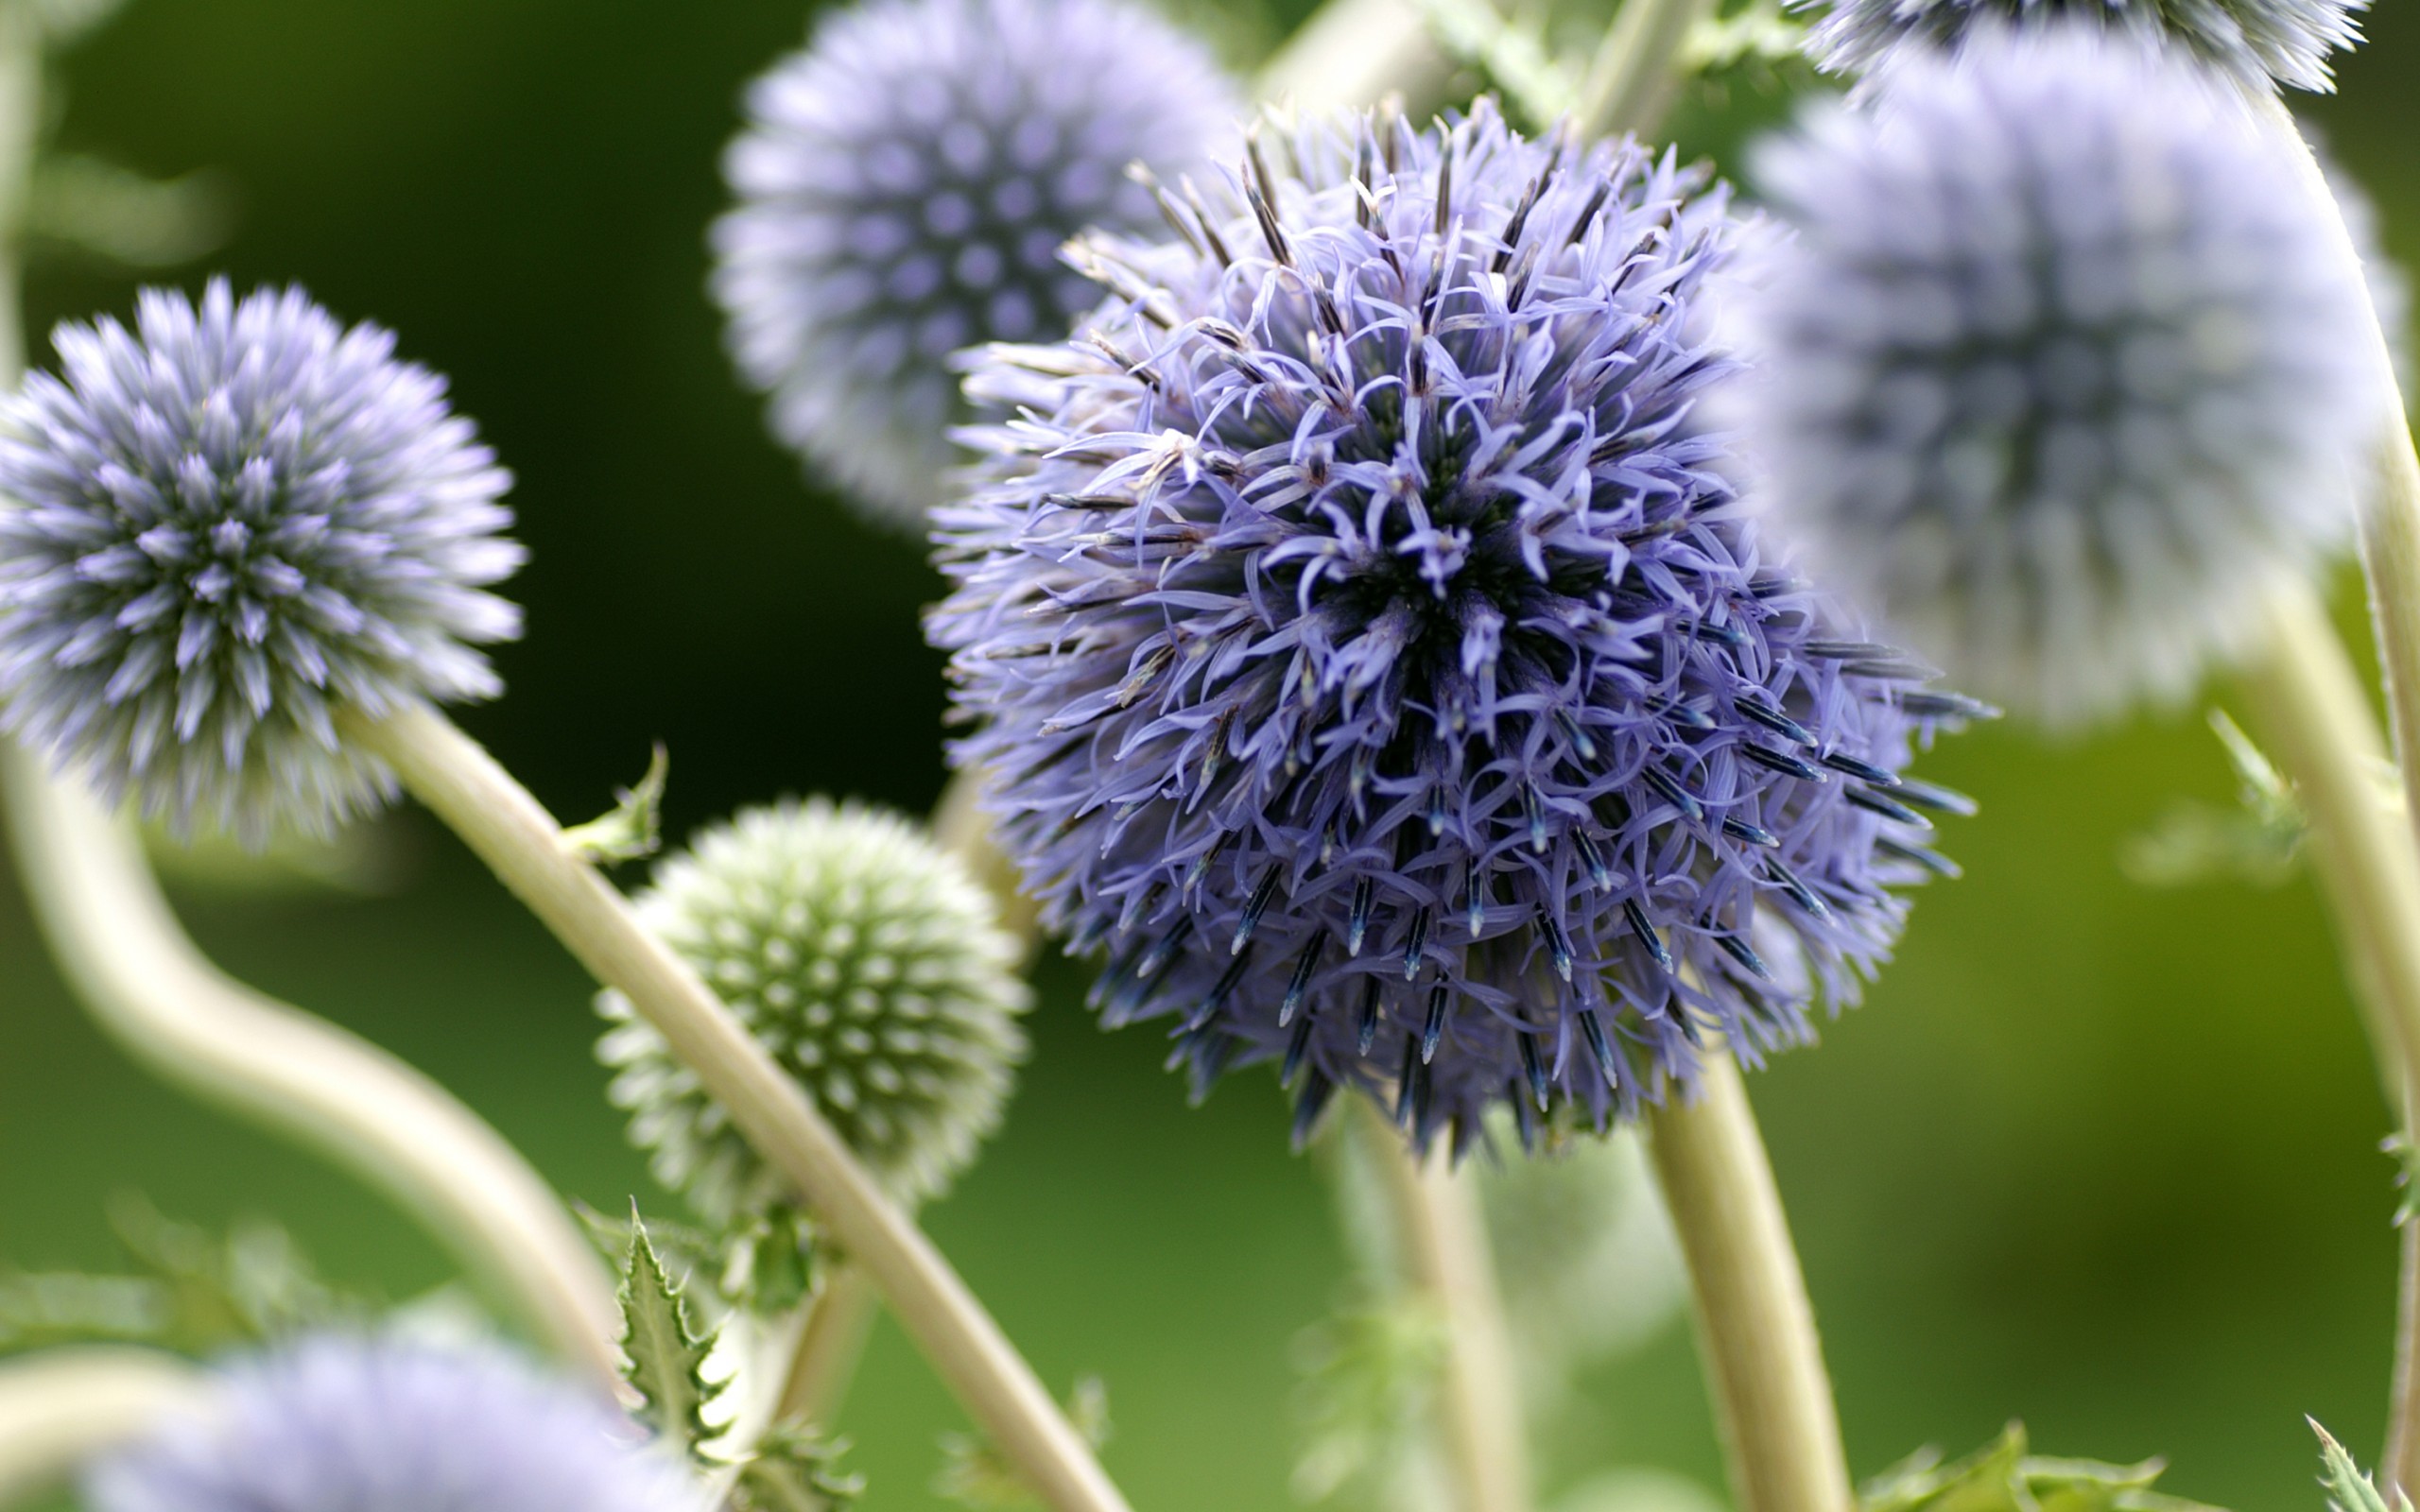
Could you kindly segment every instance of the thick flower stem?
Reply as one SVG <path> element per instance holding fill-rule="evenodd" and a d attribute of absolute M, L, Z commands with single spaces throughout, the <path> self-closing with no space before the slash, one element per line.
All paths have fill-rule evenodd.
<path fill-rule="evenodd" d="M 723 1107 L 756 1149 L 789 1178 L 841 1246 L 881 1288 L 892 1312 L 973 1417 L 1044 1502 L 1061 1512 L 1125 1512 L 1125 1503 L 1082 1439 L 987 1313 L 924 1234 L 890 1203 L 838 1134 L 699 977 L 637 919 L 625 899 L 565 845 L 556 821 L 487 752 L 433 710 L 417 706 L 378 720 L 347 715 L 346 735 L 390 764 L 415 796 L 444 820 L 600 982 L 622 992 Z"/>
<path fill-rule="evenodd" d="M 108 816 L 79 783 L 51 777 L 33 755 L 0 741 L 0 775 L 18 864 L 31 907 L 62 970 L 101 1027 L 130 1056 L 164 1079 L 328 1156 L 388 1194 L 449 1248 L 547 1345 L 609 1383 L 619 1380 L 614 1347 L 619 1317 L 602 1264 L 552 1190 L 495 1131 L 428 1077 L 352 1034 L 257 992 L 219 971 L 182 931 L 128 828 Z"/>
<path fill-rule="evenodd" d="M 9 1506 L 70 1478 L 89 1456 L 147 1430 L 165 1412 L 196 1400 L 203 1389 L 203 1373 L 185 1362 L 157 1351 L 122 1347 L 85 1347 L 43 1351 L 0 1363 L 0 1508 Z"/>
<path fill-rule="evenodd" d="M 1416 0 L 1327 0 L 1264 64 L 1256 84 L 1260 97 L 1290 106 L 1306 114 L 1371 106 L 1392 92 L 1417 98 L 1441 87 L 1453 67 L 1435 41 Z"/>
<path fill-rule="evenodd" d="M 2245 682 L 2271 747 L 2295 786 L 2308 819 L 2317 877 L 2330 904 L 2368 1020 L 2375 1053 L 2391 1085 L 2420 1086 L 2420 863 L 2407 831 L 2394 819 L 2381 786 L 2385 752 L 2358 676 L 2316 601 L 2308 593 L 2282 596 L 2272 609 L 2273 634 L 2271 652 L 2246 668 Z M 2403 1288 L 2390 1443 L 2384 1465 L 2390 1484 L 2409 1485 L 2419 1408 L 2410 1363 L 2420 1341 L 2420 1299 L 2409 1282 Z"/>
<path fill-rule="evenodd" d="M 1738 1070 L 1727 1053 L 1708 1055 L 1696 1101 L 1684 1103 L 1677 1094 L 1646 1117 L 1647 1143 L 1689 1268 L 1703 1363 L 1729 1459 L 1733 1491 L 1739 1512 L 1851 1512 L 1854 1503 L 1840 1430 L 1807 1296 L 1772 1173 Z"/>
<path fill-rule="evenodd" d="M 1670 65 L 1690 30 L 1714 9 L 1713 0 L 1625 0 L 1590 66 L 1574 117 L 1585 140 L 1648 130 L 1661 116 L 1676 83 Z"/>
<path fill-rule="evenodd" d="M 1381 1174 L 1397 1234 L 1405 1284 L 1431 1305 L 1444 1326 L 1446 1350 L 1442 1372 L 1439 1407 L 1446 1455 L 1456 1482 L 1460 1512 L 1527 1512 L 1530 1486 L 1518 1384 L 1474 1173 L 1456 1170 L 1442 1146 L 1424 1161 L 1405 1149 L 1402 1137 L 1370 1100 L 1355 1096 L 1353 1105 L 1371 1160 Z"/>
<path fill-rule="evenodd" d="M 800 1419 L 828 1429 L 852 1377 L 880 1304 L 880 1294 L 862 1268 L 844 1261 L 832 1269 L 822 1289 L 811 1300 L 787 1370 L 774 1420 Z"/>

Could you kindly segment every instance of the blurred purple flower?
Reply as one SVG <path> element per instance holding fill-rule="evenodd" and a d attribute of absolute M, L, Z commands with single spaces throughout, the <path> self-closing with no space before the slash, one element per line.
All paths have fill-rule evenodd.
<path fill-rule="evenodd" d="M 715 225 L 713 292 L 729 316 L 729 344 L 747 381 L 772 395 L 770 426 L 813 467 L 829 468 L 873 509 L 919 533 L 952 456 L 945 429 L 963 415 L 947 358 L 961 348 L 990 340 L 1057 339 L 1094 292 L 1058 259 L 1063 243 L 1090 225 L 1132 232 L 1156 220 L 1150 198 L 1125 176 L 1137 159 L 1171 172 L 1194 165 L 1234 120 L 1234 89 L 1200 44 L 1128 0 L 879 0 L 824 22 L 810 49 L 785 59 L 748 94 L 749 129 L 731 146 L 725 172 L 742 203 Z"/>
<path fill-rule="evenodd" d="M 1956 50 L 1977 32 L 2015 26 L 2098 26 L 2150 46 L 2170 42 L 2243 84 L 2264 91 L 2280 85 L 2322 93 L 2334 88 L 2327 56 L 2362 41 L 2356 14 L 2367 9 L 2369 0 L 1792 0 L 1791 9 L 1827 10 L 1807 37 L 1806 51 L 1822 68 L 1836 73 L 1867 74 L 1899 58 L 1938 49 Z"/>
<path fill-rule="evenodd" d="M 199 309 L 176 291 L 145 290 L 133 334 L 112 319 L 60 325 L 54 335 L 64 377 L 32 374 L 0 412 L 0 727 L 89 776 L 113 802 L 130 793 L 180 832 L 209 822 L 258 843 L 281 820 L 316 833 L 377 801 L 392 783 L 382 766 L 339 746 L 331 716 L 342 705 L 375 714 L 410 700 L 492 697 L 502 685 L 474 644 L 514 638 L 521 623 L 515 607 L 486 592 L 524 560 L 499 499 L 511 481 L 467 421 L 450 412 L 441 377 L 393 358 L 393 336 L 367 323 L 346 330 L 298 289 L 258 291 L 237 304 L 224 281 L 212 281 Z"/>
<path fill-rule="evenodd" d="M 1276 1058 L 1298 1093 L 1298 1138 L 1340 1084 L 1390 1099 L 1417 1142 L 1471 1139 L 1494 1101 L 1530 1115 L 1557 1101 L 1599 1125 L 1693 1077 L 1703 1036 L 1719 1030 L 1748 1058 L 1807 1037 L 1809 998 L 1846 1002 L 1898 933 L 1905 905 L 1885 888 L 1940 868 L 1914 808 L 1964 800 L 1898 778 L 1912 739 L 1976 706 L 1915 688 L 1925 672 L 1860 637 L 1761 548 L 1691 413 L 1733 362 L 1706 340 L 1697 299 L 1736 234 L 1723 191 L 1634 146 L 1522 141 L 1488 105 L 1425 133 L 1383 113 L 1256 144 L 1233 181 L 1168 202 L 1183 237 L 1157 247 L 1097 238 L 1093 269 L 1114 295 L 1072 345 L 994 349 L 968 381 L 972 395 L 1023 416 L 966 433 L 992 459 L 978 490 L 936 514 L 942 563 L 956 586 L 929 630 L 954 656 L 957 713 L 977 727 L 955 752 L 992 782 L 1004 840 L 1053 925 L 1111 954 L 1095 998 L 1109 1024 L 1168 1014 L 1198 1091 L 1232 1064 Z"/>

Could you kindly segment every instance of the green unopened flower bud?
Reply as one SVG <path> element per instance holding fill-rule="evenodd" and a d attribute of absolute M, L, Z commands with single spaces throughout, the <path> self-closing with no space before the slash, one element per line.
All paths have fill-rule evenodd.
<path fill-rule="evenodd" d="M 1017 974 L 1018 945 L 998 924 L 994 902 L 960 864 L 903 816 L 819 799 L 743 811 L 661 862 L 636 904 L 643 919 L 709 983 L 894 1195 L 911 1203 L 938 1194 L 965 1166 L 998 1122 L 1026 1042 L 1019 1022 L 1031 993 Z M 630 1113 L 632 1142 L 650 1152 L 653 1172 L 712 1223 L 734 1227 L 761 1218 L 786 1201 L 785 1182 L 749 1146 L 722 1109 L 617 992 L 599 994 L 597 1009 L 614 1025 L 599 1041 L 598 1058 L 617 1071 L 609 1096 Z"/>

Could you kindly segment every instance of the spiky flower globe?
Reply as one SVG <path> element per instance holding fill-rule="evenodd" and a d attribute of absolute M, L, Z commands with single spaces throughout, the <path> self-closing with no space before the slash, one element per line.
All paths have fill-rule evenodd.
<path fill-rule="evenodd" d="M 261 290 L 239 301 L 214 279 L 198 308 L 176 291 L 145 290 L 132 333 L 108 318 L 57 328 L 61 377 L 35 374 L 0 405 L 0 726 L 181 832 L 214 825 L 257 844 L 281 823 L 318 833 L 380 799 L 392 784 L 384 767 L 339 741 L 333 717 L 344 708 L 373 716 L 415 701 L 491 697 L 501 684 L 476 645 L 518 634 L 517 609 L 487 591 L 523 561 L 499 498 L 510 482 L 467 421 L 449 411 L 441 376 L 393 358 L 393 336 L 367 323 L 346 330 L 299 289 Z"/>
<path fill-rule="evenodd" d="M 1844 1000 L 1898 932 L 1904 905 L 1886 889 L 1939 863 L 1913 803 L 1960 801 L 1899 778 L 1913 738 L 1970 706 L 1917 688 L 1923 670 L 1861 637 L 1760 545 L 1692 412 L 1732 361 L 1707 342 L 1699 295 L 1735 236 L 1724 193 L 1634 146 L 1523 141 L 1488 104 L 1426 132 L 1382 113 L 1267 139 L 1203 206 L 1170 205 L 1185 235 L 1161 245 L 1096 241 L 1097 273 L 1114 292 L 1077 343 L 991 352 L 969 388 L 1023 415 L 973 434 L 991 459 L 985 483 L 935 518 L 951 593 L 928 627 L 953 656 L 957 712 L 977 727 L 955 756 L 987 773 L 1007 849 L 1053 925 L 1110 954 L 1096 998 L 1108 1023 L 1168 1015 L 1198 1089 L 1233 1063 L 1280 1059 L 1305 1129 L 1340 1084 L 1389 1100 L 1418 1141 L 1471 1138 L 1487 1105 L 1566 1106 L 1600 1123 L 1692 1076 L 1710 1029 L 1751 1057 L 1806 1036 L 1809 996 Z"/>
<path fill-rule="evenodd" d="M 2367 9 L 2368 0 L 1791 0 L 1791 9 L 1825 10 L 1807 37 L 1806 50 L 1821 68 L 1837 73 L 1866 75 L 1907 58 L 1937 50 L 1957 51 L 1970 40 L 2012 26 L 2095 26 L 2144 46 L 2173 45 L 2244 85 L 2262 91 L 2283 86 L 2322 93 L 2333 89 L 2329 54 L 2362 41 L 2356 14 Z"/>
<path fill-rule="evenodd" d="M 1830 583 L 1876 609 L 1918 652 L 1943 661 L 1966 687 L 2068 723 L 2187 689 L 2204 662 L 2258 626 L 2261 594 L 2308 575 L 2351 528 L 2352 460 L 2385 419 L 2362 272 L 2325 230 L 2328 215 L 2283 143 L 2189 63 L 2077 27 L 1998 37 L 1956 58 L 1910 61 L 1870 113 L 1827 108 L 1755 159 L 1760 186 L 1797 232 L 1775 251 L 1747 312 L 1760 371 L 1744 389 L 1740 426 L 1761 455 L 1773 513 Z"/>
<path fill-rule="evenodd" d="M 634 1429 L 608 1401 L 545 1377 L 493 1347 L 450 1348 L 319 1334 L 229 1367 L 207 1400 L 99 1463 L 87 1477 L 87 1503 L 96 1512 L 692 1512 L 700 1493 L 674 1460 L 640 1446 Z"/>
<path fill-rule="evenodd" d="M 830 471 L 871 509 L 919 535 L 952 456 L 945 429 L 960 414 L 951 353 L 985 340 L 1057 339 L 1094 295 L 1058 258 L 1062 244 L 1090 225 L 1132 232 L 1156 220 L 1150 198 L 1126 178 L 1136 160 L 1173 174 L 1201 161 L 1236 113 L 1232 87 L 1200 44 L 1132 0 L 878 0 L 824 21 L 810 49 L 783 60 L 748 94 L 749 129 L 729 149 L 725 172 L 741 203 L 715 226 L 713 292 L 729 316 L 729 343 L 744 377 L 771 395 L 770 425 L 782 441 L 804 453 L 812 476 Z"/>
<path fill-rule="evenodd" d="M 1019 1021 L 1030 997 L 1018 972 L 1019 946 L 997 923 L 995 905 L 960 863 L 899 815 L 817 799 L 743 811 L 661 863 L 636 903 L 643 919 L 712 986 L 893 1194 L 912 1202 L 937 1194 L 965 1167 L 998 1122 L 1026 1042 Z M 713 1223 L 734 1227 L 786 1201 L 786 1184 L 753 1153 L 721 1108 L 617 992 L 596 1000 L 614 1027 L 600 1040 L 599 1058 L 618 1071 L 611 1096 L 631 1113 L 632 1141 L 651 1152 L 654 1172 Z"/>

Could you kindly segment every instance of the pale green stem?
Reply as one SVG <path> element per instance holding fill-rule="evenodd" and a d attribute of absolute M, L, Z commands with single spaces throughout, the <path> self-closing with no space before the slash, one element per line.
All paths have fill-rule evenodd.
<path fill-rule="evenodd" d="M 1407 1151 L 1401 1135 L 1370 1099 L 1354 1096 L 1354 1115 L 1371 1162 L 1381 1174 L 1406 1284 L 1443 1323 L 1446 1340 L 1438 1403 L 1445 1452 L 1461 1512 L 1527 1512 L 1530 1486 L 1518 1384 L 1474 1173 L 1455 1170 L 1445 1148 L 1423 1161 Z"/>
<path fill-rule="evenodd" d="M 2377 774 L 2386 753 L 2358 675 L 2316 601 L 2305 591 L 2281 596 L 2272 608 L 2273 636 L 2270 652 L 2246 666 L 2244 680 L 2272 749 L 2295 786 L 2311 828 L 2310 849 L 2319 881 L 2332 909 L 2379 1061 L 2392 1068 L 2390 1085 L 2420 1086 L 2420 866 L 2408 833 L 2390 812 Z M 2402 1289 L 2388 1452 L 2381 1468 L 2388 1484 L 2410 1486 L 2412 1447 L 2420 1431 L 2411 1361 L 2420 1300 L 2408 1283 Z"/>
<path fill-rule="evenodd" d="M 0 1362 L 0 1507 L 9 1506 L 69 1480 L 89 1457 L 147 1431 L 163 1414 L 200 1399 L 206 1379 L 199 1369 L 168 1354 L 125 1347 L 83 1347 L 50 1350 Z"/>
<path fill-rule="evenodd" d="M 1256 84 L 1259 96 L 1308 115 L 1369 107 L 1390 93 L 1416 98 L 1441 87 L 1452 72 L 1452 64 L 1434 39 L 1416 0 L 1327 0 L 1263 66 Z"/>
<path fill-rule="evenodd" d="M 809 1303 L 781 1394 L 774 1420 L 800 1419 L 828 1430 L 849 1385 L 882 1300 L 879 1293 L 862 1269 L 844 1261 L 831 1268 L 823 1287 Z"/>
<path fill-rule="evenodd" d="M 1690 1272 L 1703 1362 L 1726 1450 L 1737 1512 L 1851 1512 L 1855 1504 L 1835 1410 L 1811 1309 L 1768 1160 L 1738 1070 L 1727 1052 L 1708 1053 L 1695 1101 L 1684 1101 L 1677 1092 L 1645 1117 L 1646 1141 Z"/>
<path fill-rule="evenodd" d="M 108 816 L 79 782 L 51 777 L 32 754 L 0 741 L 0 779 L 26 894 L 62 970 L 100 1026 L 130 1056 L 164 1080 L 288 1137 L 353 1171 L 407 1211 L 547 1345 L 607 1382 L 619 1380 L 614 1345 L 619 1318 L 610 1282 L 595 1251 L 549 1187 L 494 1130 L 436 1083 L 374 1045 L 229 978 L 203 956 L 177 922 L 128 827 Z"/>
<path fill-rule="evenodd" d="M 1045 1503 L 1064 1512 L 1126 1512 L 1124 1500 L 1047 1391 L 931 1242 L 892 1203 L 802 1091 L 686 964 L 637 919 L 625 899 L 566 845 L 553 817 L 485 751 L 434 710 L 414 706 L 375 721 L 350 711 L 340 720 L 346 738 L 392 765 L 407 788 L 452 828 L 598 981 L 620 991 L 661 1034 L 761 1155 L 790 1180 L 838 1243 L 881 1287 L 890 1310 L 968 1411 Z"/>
<path fill-rule="evenodd" d="M 1574 117 L 1584 139 L 1648 131 L 1661 118 L 1675 84 L 1670 65 L 1692 28 L 1714 9 L 1713 0 L 1625 0 L 1591 64 Z"/>

